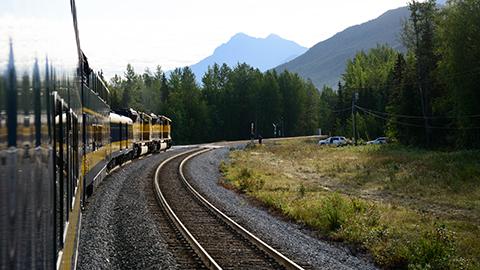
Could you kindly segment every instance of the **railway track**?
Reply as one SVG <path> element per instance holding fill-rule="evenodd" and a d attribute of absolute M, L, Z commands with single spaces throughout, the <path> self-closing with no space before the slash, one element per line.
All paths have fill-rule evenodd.
<path fill-rule="evenodd" d="M 302 269 L 301 267 L 268 245 L 224 214 L 199 194 L 188 182 L 183 172 L 184 163 L 195 156 L 210 150 L 211 149 L 194 149 L 171 157 L 160 164 L 155 173 L 153 185 L 159 203 L 185 239 L 184 243 L 189 245 L 207 268 L 212 269 Z"/>

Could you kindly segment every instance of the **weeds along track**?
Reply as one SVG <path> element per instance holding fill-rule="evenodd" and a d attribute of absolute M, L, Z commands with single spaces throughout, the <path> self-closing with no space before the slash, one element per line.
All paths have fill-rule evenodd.
<path fill-rule="evenodd" d="M 238 225 L 203 198 L 188 182 L 183 173 L 183 165 L 191 158 L 210 150 L 208 149 L 200 150 L 196 149 L 176 155 L 162 162 L 157 169 L 154 178 L 154 189 L 160 204 L 191 247 L 209 269 L 303 269 L 284 256 Z"/>

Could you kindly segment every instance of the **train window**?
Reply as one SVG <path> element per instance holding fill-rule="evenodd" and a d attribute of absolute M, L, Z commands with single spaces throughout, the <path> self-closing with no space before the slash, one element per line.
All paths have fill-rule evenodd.
<path fill-rule="evenodd" d="M 91 139 L 92 151 L 93 151 L 97 150 L 103 146 L 104 138 L 106 136 L 108 136 L 109 135 L 104 133 L 106 133 L 106 130 L 103 125 L 97 123 L 93 123 L 90 127 L 91 131 Z"/>
<path fill-rule="evenodd" d="M 119 141 L 120 146 L 120 150 L 122 150 L 122 145 L 123 135 L 122 128 L 122 124 L 120 121 L 119 126 L 119 139 L 120 143 Z"/>
<path fill-rule="evenodd" d="M 112 123 L 110 129 L 111 127 L 111 132 L 112 142 L 117 142 L 121 140 L 121 128 L 120 124 L 116 123 Z"/>
<path fill-rule="evenodd" d="M 133 140 L 133 125 L 134 124 L 128 126 L 128 138 L 129 140 Z"/>
<path fill-rule="evenodd" d="M 91 123 L 93 119 L 92 118 L 91 116 L 88 116 L 89 120 L 88 127 L 87 126 L 88 132 L 88 144 L 90 147 L 91 151 L 95 151 L 95 124 Z"/>
<path fill-rule="evenodd" d="M 97 138 L 96 136 L 97 146 L 98 144 L 97 148 L 101 148 L 103 145 L 104 130 L 104 126 L 102 125 L 97 125 Z"/>
<path fill-rule="evenodd" d="M 125 123 L 123 130 L 123 138 L 126 142 L 125 145 L 128 149 L 128 125 L 129 127 L 128 123 Z"/>
<path fill-rule="evenodd" d="M 54 145 L 55 149 L 54 162 L 54 171 L 55 169 L 54 178 L 55 187 L 54 198 L 55 207 L 54 216 L 56 244 L 56 250 L 57 252 L 63 248 L 63 233 L 65 226 L 65 219 L 64 212 L 65 205 L 63 197 L 64 195 L 63 191 L 64 179 L 64 123 L 62 106 L 63 107 L 62 101 L 54 92 Z"/>
<path fill-rule="evenodd" d="M 94 125 L 96 125 L 92 123 L 94 120 L 92 116 L 85 113 L 86 137 L 86 142 L 87 152 L 90 152 L 95 150 L 94 137 Z"/>

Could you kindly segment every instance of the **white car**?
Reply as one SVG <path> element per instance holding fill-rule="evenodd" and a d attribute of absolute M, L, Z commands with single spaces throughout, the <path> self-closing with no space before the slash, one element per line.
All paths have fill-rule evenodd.
<path fill-rule="evenodd" d="M 387 138 L 385 137 L 380 137 L 376 139 L 371 141 L 368 141 L 367 144 L 376 144 L 374 145 L 383 144 L 387 144 Z"/>
<path fill-rule="evenodd" d="M 333 136 L 335 137 L 330 137 L 326 139 L 322 140 L 321 140 L 317 143 L 320 145 L 335 145 L 339 146 L 340 145 L 345 145 L 347 144 L 347 140 L 345 137 L 339 136 Z"/>

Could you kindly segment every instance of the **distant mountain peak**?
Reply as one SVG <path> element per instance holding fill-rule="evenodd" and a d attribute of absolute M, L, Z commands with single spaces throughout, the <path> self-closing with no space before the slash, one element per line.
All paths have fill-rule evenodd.
<path fill-rule="evenodd" d="M 229 41 L 217 47 L 212 55 L 191 66 L 192 70 L 195 74 L 199 82 L 207 69 L 215 63 L 220 65 L 224 63 L 232 67 L 240 63 L 246 63 L 262 71 L 268 70 L 285 62 L 285 59 L 291 59 L 304 53 L 307 49 L 292 41 L 284 39 L 275 34 L 271 34 L 264 38 L 256 38 L 241 32 L 231 37 Z"/>
<path fill-rule="evenodd" d="M 270 34 L 265 38 L 268 39 L 283 39 L 281 37 L 276 34 L 272 33 Z"/>
<path fill-rule="evenodd" d="M 230 38 L 230 40 L 241 39 L 247 38 L 251 38 L 253 37 L 249 36 L 246 34 L 242 32 L 240 32 L 236 34 Z"/>

